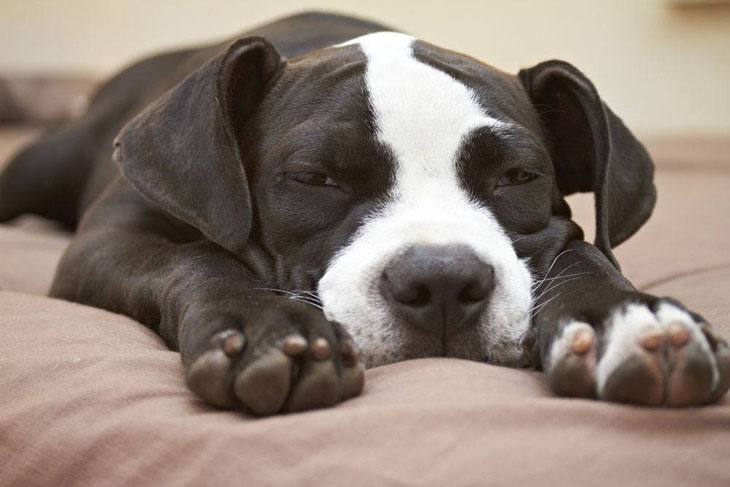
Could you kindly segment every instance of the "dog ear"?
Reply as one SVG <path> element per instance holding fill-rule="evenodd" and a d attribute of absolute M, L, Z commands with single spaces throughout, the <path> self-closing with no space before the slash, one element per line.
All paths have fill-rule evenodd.
<path fill-rule="evenodd" d="M 129 122 L 122 130 L 115 141 L 115 158 L 128 182 L 141 194 L 175 217 L 197 228 L 211 240 L 238 254 L 245 248 L 252 222 L 251 198 L 238 142 L 243 126 L 250 118 L 264 94 L 268 82 L 274 78 L 284 62 L 272 45 L 262 38 L 251 37 L 238 40 L 222 53 L 190 75 Z"/>
<path fill-rule="evenodd" d="M 553 60 L 520 71 L 518 75 L 539 114 L 550 144 L 551 156 L 555 169 L 558 188 L 564 196 L 577 192 L 595 192 L 596 246 L 618 267 L 611 249 L 630 237 L 649 217 L 655 204 L 656 194 L 653 182 L 653 163 L 645 149 L 620 120 L 602 101 L 591 81 L 576 68 L 565 62 Z"/>

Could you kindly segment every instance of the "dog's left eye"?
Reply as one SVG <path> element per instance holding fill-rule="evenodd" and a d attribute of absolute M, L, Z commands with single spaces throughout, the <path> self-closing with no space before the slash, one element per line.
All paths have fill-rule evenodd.
<path fill-rule="evenodd" d="M 291 176 L 295 181 L 312 186 L 320 186 L 339 187 L 335 180 L 325 173 L 317 172 L 296 172 L 291 174 Z"/>
<path fill-rule="evenodd" d="M 538 177 L 538 174 L 524 169 L 514 168 L 505 172 L 499 180 L 497 184 L 498 187 L 526 184 Z"/>

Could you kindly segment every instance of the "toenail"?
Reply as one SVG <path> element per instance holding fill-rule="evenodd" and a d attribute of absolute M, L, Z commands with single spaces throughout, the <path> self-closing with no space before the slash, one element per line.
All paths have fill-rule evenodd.
<path fill-rule="evenodd" d="M 302 353 L 306 350 L 308 343 L 303 337 L 297 335 L 293 335 L 286 338 L 282 345 L 282 349 L 286 354 L 290 356 L 294 356 L 298 355 Z"/>
<path fill-rule="evenodd" d="M 682 347 L 689 341 L 690 337 L 690 333 L 688 329 L 680 324 L 676 323 L 669 326 L 669 332 L 670 340 L 673 346 L 678 347 Z"/>
<path fill-rule="evenodd" d="M 661 334 L 657 333 L 653 333 L 645 337 L 640 340 L 640 343 L 643 348 L 649 351 L 654 351 L 658 349 L 662 345 L 664 338 Z"/>
<path fill-rule="evenodd" d="M 331 357 L 331 349 L 328 342 L 323 338 L 317 338 L 313 343 L 311 347 L 311 351 L 313 356 L 316 360 L 325 360 Z"/>
<path fill-rule="evenodd" d="M 242 351 L 245 341 L 244 337 L 241 333 L 237 333 L 232 335 L 226 339 L 223 345 L 223 350 L 226 355 L 230 357 L 233 357 L 237 355 Z"/>
<path fill-rule="evenodd" d="M 593 337 L 591 333 L 586 330 L 584 330 L 577 333 L 573 340 L 571 348 L 574 353 L 581 355 L 587 353 L 590 349 L 593 344 Z"/>

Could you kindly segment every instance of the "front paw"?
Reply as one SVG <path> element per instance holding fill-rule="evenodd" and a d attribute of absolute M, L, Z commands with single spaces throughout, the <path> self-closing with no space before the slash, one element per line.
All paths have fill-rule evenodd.
<path fill-rule="evenodd" d="M 612 310 L 601 323 L 589 323 L 577 320 L 566 320 L 551 345 L 544 365 L 551 387 L 560 395 L 583 397 L 597 397 L 604 400 L 652 406 L 668 406 L 672 407 L 693 406 L 715 402 L 725 394 L 730 386 L 730 350 L 726 342 L 714 336 L 704 321 L 671 300 L 657 300 L 652 303 L 626 302 Z"/>
<path fill-rule="evenodd" d="M 207 402 L 218 407 L 243 409 L 256 415 L 267 415 L 288 411 L 299 411 L 330 406 L 361 393 L 364 381 L 364 369 L 353 341 L 341 326 L 327 321 L 321 313 L 296 304 L 261 309 L 253 312 L 248 311 L 245 318 L 226 315 L 202 320 L 186 326 L 214 329 L 212 337 L 206 339 L 201 352 L 187 353 L 193 357 L 186 359 L 186 379 L 190 389 Z M 181 343 L 185 360 L 185 346 L 189 349 L 201 348 L 194 343 Z M 204 336 L 204 333 L 188 333 L 188 342 L 195 342 L 195 336 Z"/>

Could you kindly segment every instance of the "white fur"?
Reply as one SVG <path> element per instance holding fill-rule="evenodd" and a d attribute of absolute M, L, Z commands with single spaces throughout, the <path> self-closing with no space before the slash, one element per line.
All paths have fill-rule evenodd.
<path fill-rule="evenodd" d="M 412 54 L 413 38 L 404 34 L 385 32 L 368 35 L 346 43 L 359 45 L 367 58 L 366 83 L 374 116 L 379 141 L 388 146 L 396 158 L 395 183 L 386 202 L 366 220 L 349 245 L 334 258 L 318 285 L 326 316 L 345 325 L 364 351 L 368 365 L 372 366 L 406 358 L 440 354 L 443 348 L 440 339 L 396 321 L 378 291 L 378 282 L 387 262 L 411 246 L 421 244 L 462 244 L 471 247 L 476 254 L 495 268 L 496 288 L 479 327 L 462 332 L 447 344 L 447 355 L 480 360 L 487 354 L 496 363 L 513 364 L 521 357 L 518 339 L 528 327 L 531 302 L 531 277 L 524 263 L 518 259 L 507 236 L 489 209 L 471 200 L 459 182 L 457 174 L 458 155 L 467 135 L 476 128 L 486 126 L 502 128 L 508 125 L 488 115 L 471 90 L 447 74 L 417 60 Z"/>
<path fill-rule="evenodd" d="M 590 335 L 595 339 L 595 333 L 590 324 L 579 321 L 571 321 L 562 328 L 560 336 L 555 339 L 552 343 L 548 357 L 548 362 L 543 368 L 549 373 L 567 356 L 573 354 L 572 346 L 578 333 L 586 333 Z M 594 356 L 590 358 L 594 361 Z"/>

